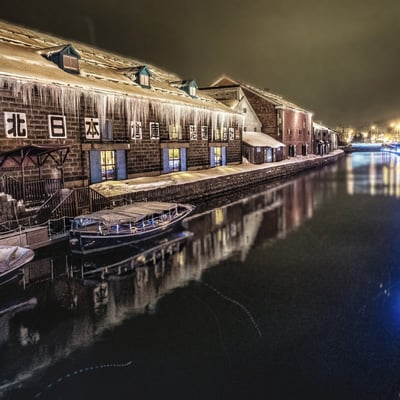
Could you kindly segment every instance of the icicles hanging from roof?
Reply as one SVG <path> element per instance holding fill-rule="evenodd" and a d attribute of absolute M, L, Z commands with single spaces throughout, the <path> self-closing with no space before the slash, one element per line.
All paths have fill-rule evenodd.
<path fill-rule="evenodd" d="M 65 86 L 41 84 L 33 81 L 26 81 L 13 78 L 0 78 L 0 87 L 6 87 L 10 90 L 13 97 L 21 99 L 23 104 L 32 107 L 34 103 L 34 97 L 41 105 L 48 106 L 53 106 L 61 110 L 63 114 L 68 112 L 78 116 L 80 109 L 80 101 L 82 93 L 74 88 L 65 87 Z"/>
<path fill-rule="evenodd" d="M 214 110 L 193 105 L 183 104 L 175 102 L 168 102 L 164 99 L 127 95 L 93 90 L 89 88 L 64 86 L 57 84 L 45 83 L 25 80 L 14 77 L 2 77 L 0 81 L 1 87 L 8 87 L 14 97 L 19 97 L 23 104 L 31 107 L 38 101 L 40 105 L 57 107 L 64 114 L 68 113 L 78 116 L 81 112 L 81 106 L 84 105 L 87 109 L 94 110 L 102 121 L 117 114 L 125 117 L 129 129 L 131 121 L 141 121 L 146 124 L 150 118 L 150 112 L 154 115 L 155 121 L 164 122 L 166 126 L 179 124 L 185 126 L 192 123 L 197 126 L 206 125 L 210 126 L 214 129 L 225 126 L 231 126 L 234 114 Z"/>

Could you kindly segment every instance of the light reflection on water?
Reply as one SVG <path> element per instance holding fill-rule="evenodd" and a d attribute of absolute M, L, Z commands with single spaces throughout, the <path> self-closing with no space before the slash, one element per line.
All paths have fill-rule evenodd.
<path fill-rule="evenodd" d="M 400 253 L 396 246 L 400 237 L 397 173 L 391 179 L 387 171 L 398 168 L 394 156 L 361 153 L 353 154 L 335 165 L 307 173 L 271 188 L 261 187 L 242 198 L 216 199 L 210 204 L 199 204 L 196 213 L 187 220 L 182 235 L 167 238 L 144 255 L 138 248 L 94 259 L 71 257 L 66 248 L 60 247 L 34 260 L 25 268 L 24 285 L 7 287 L 0 294 L 3 305 L 12 304 L 17 308 L 0 315 L 1 387 L 6 398 L 78 398 L 105 398 L 110 396 L 158 398 L 162 395 L 177 398 L 237 398 L 250 392 L 263 398 L 284 398 L 306 395 L 310 398 L 386 398 L 396 391 L 400 376 L 397 372 L 400 344 L 399 315 L 400 281 L 398 271 Z M 58 379 L 88 366 L 121 365 L 132 362 L 129 368 L 114 369 L 94 368 L 91 374 L 68 378 L 68 385 Z"/>

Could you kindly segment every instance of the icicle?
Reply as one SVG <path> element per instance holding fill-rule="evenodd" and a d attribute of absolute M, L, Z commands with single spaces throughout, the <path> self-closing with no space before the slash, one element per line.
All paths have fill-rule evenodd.
<path fill-rule="evenodd" d="M 201 107 L 196 105 L 189 105 L 171 101 L 119 94 L 110 93 L 76 87 L 63 86 L 56 84 L 28 81 L 14 77 L 0 78 L 0 83 L 3 88 L 8 87 L 14 97 L 19 97 L 25 105 L 33 106 L 34 102 L 33 96 L 37 96 L 39 104 L 45 106 L 53 106 L 61 110 L 64 115 L 70 113 L 76 116 L 80 115 L 81 108 L 81 101 L 83 97 L 86 108 L 95 109 L 99 119 L 104 120 L 110 116 L 125 114 L 129 130 L 131 121 L 141 121 L 143 125 L 149 123 L 150 109 L 153 111 L 155 119 L 160 122 L 164 122 L 166 126 L 179 124 L 184 127 L 191 123 L 197 126 L 206 125 L 213 129 L 231 126 L 233 118 L 233 114 Z"/>

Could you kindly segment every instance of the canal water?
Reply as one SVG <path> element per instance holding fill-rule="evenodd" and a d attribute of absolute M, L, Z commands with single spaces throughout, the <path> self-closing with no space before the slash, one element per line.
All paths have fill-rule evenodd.
<path fill-rule="evenodd" d="M 208 203 L 197 203 L 196 213 L 186 221 L 184 230 L 145 247 L 129 249 L 95 259 L 72 257 L 64 245 L 38 253 L 34 261 L 27 265 L 20 280 L 0 289 L 0 399 L 220 399 L 399 399 L 400 389 L 400 165 L 398 156 L 382 153 L 352 153 L 333 165 L 308 172 L 286 181 L 262 186 Z"/>

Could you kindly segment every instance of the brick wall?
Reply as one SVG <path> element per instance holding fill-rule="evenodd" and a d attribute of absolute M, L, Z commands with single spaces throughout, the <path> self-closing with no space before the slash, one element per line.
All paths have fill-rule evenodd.
<path fill-rule="evenodd" d="M 284 109 L 286 110 L 282 110 L 282 122 L 283 120 L 282 129 L 283 134 L 282 136 L 282 140 L 286 145 L 286 153 L 288 150 L 288 146 L 292 145 L 296 146 L 296 151 L 299 156 L 301 153 L 301 146 L 304 144 L 308 144 L 308 153 L 313 153 L 312 144 L 312 119 L 309 113 L 288 109 Z"/>
<path fill-rule="evenodd" d="M 282 139 L 278 137 L 277 124 L 277 111 L 274 105 L 265 99 L 244 88 L 243 87 L 243 92 L 244 92 L 249 102 L 253 108 L 257 115 L 262 125 L 262 131 L 278 140 Z"/>
<path fill-rule="evenodd" d="M 53 104 L 50 90 L 48 98 L 42 99 L 33 92 L 30 106 L 25 104 L 20 96 L 14 97 L 10 89 L 5 86 L 0 89 L 0 152 L 31 144 L 61 144 L 70 146 L 70 151 L 64 163 L 64 178 L 66 186 L 75 187 L 87 185 L 90 179 L 90 162 L 89 155 L 91 150 L 114 150 L 121 149 L 126 150 L 127 172 L 128 177 L 144 175 L 158 175 L 162 170 L 162 157 L 161 144 L 170 142 L 169 137 L 169 128 L 163 120 L 157 117 L 150 108 L 148 121 L 142 121 L 142 139 L 137 140 L 131 139 L 130 124 L 125 115 L 115 110 L 113 114 L 107 114 L 105 118 L 112 121 L 112 140 L 94 140 L 86 139 L 85 128 L 85 118 L 98 118 L 95 104 L 87 99 L 81 98 L 78 115 L 68 112 L 64 112 L 60 104 Z M 188 125 L 193 122 L 186 120 L 182 126 L 183 138 L 178 142 L 179 146 L 188 148 L 187 155 L 187 169 L 209 168 L 209 141 L 203 141 L 199 131 L 197 141 L 189 140 Z M 26 113 L 28 138 L 7 138 L 5 132 L 4 112 Z M 65 115 L 67 136 L 63 138 L 50 138 L 48 115 Z M 234 140 L 228 142 L 227 163 L 241 163 L 241 140 L 235 136 Z M 61 178 L 61 172 L 56 163 L 49 157 L 41 169 L 41 178 Z M 160 122 L 160 140 L 150 139 L 149 122 Z M 21 175 L 21 167 L 9 168 L 0 165 L 0 175 L 6 174 L 17 178 Z M 28 164 L 24 169 L 24 173 L 27 180 L 39 178 L 38 168 Z M 234 125 L 238 130 L 238 121 L 234 121 Z M 208 134 L 212 134 L 210 125 Z"/>

